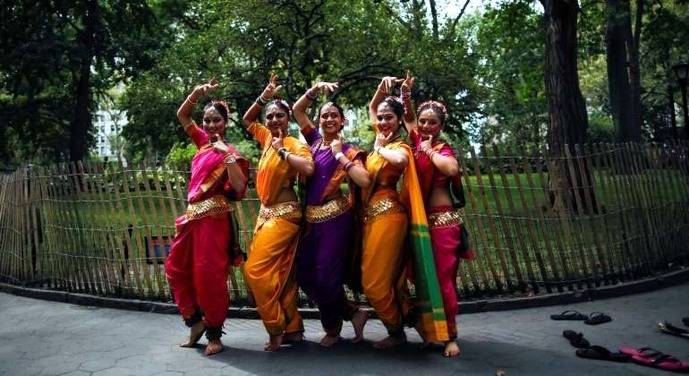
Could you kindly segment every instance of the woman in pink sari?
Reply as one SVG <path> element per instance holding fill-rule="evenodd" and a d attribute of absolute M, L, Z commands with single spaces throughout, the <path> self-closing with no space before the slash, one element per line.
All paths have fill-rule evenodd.
<path fill-rule="evenodd" d="M 456 287 L 456 281 L 459 259 L 473 259 L 473 252 L 463 249 L 461 242 L 461 233 L 464 229 L 458 212 L 454 209 L 450 189 L 451 183 L 459 187 L 461 183 L 459 174 L 460 168 L 451 146 L 439 138 L 447 115 L 446 107 L 442 103 L 435 101 L 427 101 L 420 104 L 416 116 L 412 110 L 410 96 L 414 78 L 408 74 L 401 86 L 402 98 L 406 108 L 405 125 L 409 133 L 411 142 L 415 147 L 414 157 L 428 221 L 437 276 L 440 287 L 450 340 L 445 341 L 443 355 L 447 357 L 457 357 L 461 352 L 456 340 L 457 334 L 456 316 L 458 312 L 458 301 Z"/>
<path fill-rule="evenodd" d="M 223 141 L 228 119 L 228 107 L 224 101 L 212 100 L 204 108 L 202 129 L 191 118 L 191 112 L 198 99 L 218 88 L 214 79 L 205 84 L 197 86 L 181 105 L 177 113 L 179 121 L 198 149 L 192 161 L 188 192 L 188 206 L 185 214 L 176 219 L 176 234 L 165 264 L 166 275 L 177 306 L 186 324 L 190 329 L 189 340 L 180 346 L 193 347 L 205 332 L 208 342 L 205 352 L 208 356 L 224 350 L 220 340 L 223 325 L 230 302 L 226 283 L 229 267 L 241 262 L 241 256 L 232 252 L 232 201 L 240 200 L 244 196 L 248 174 L 248 162 L 238 154 L 235 148 Z"/>

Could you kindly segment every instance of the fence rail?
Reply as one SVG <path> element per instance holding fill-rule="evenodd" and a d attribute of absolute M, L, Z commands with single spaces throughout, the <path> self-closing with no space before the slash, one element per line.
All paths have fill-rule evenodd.
<path fill-rule="evenodd" d="M 671 144 L 591 144 L 566 147 L 562 156 L 551 157 L 546 150 L 519 153 L 497 147 L 481 148 L 480 153 L 459 151 L 467 204 L 462 213 L 478 257 L 474 261 L 460 263 L 457 284 L 462 296 L 525 295 L 574 290 L 629 281 L 685 265 L 689 259 L 689 143 L 679 142 Z M 114 164 L 73 163 L 50 166 L 24 167 L 13 173 L 0 176 L 0 280 L 10 283 L 98 295 L 169 301 L 170 293 L 164 275 L 163 261 L 174 233 L 174 218 L 185 210 L 188 169 L 145 165 L 124 168 Z M 250 190 L 249 197 L 235 205 L 242 247 L 247 250 L 259 204 L 254 191 Z M 253 304 L 239 269 L 233 269 L 228 280 L 231 299 L 242 304 Z"/>

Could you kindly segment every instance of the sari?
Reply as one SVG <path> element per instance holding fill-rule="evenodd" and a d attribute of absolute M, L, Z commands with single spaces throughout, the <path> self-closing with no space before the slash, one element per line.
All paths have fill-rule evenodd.
<path fill-rule="evenodd" d="M 343 284 L 350 265 L 350 259 L 355 237 L 354 232 L 355 221 L 351 202 L 353 198 L 352 192 L 354 187 L 350 184 L 350 196 L 343 196 L 340 186 L 347 178 L 347 173 L 339 162 L 334 157 L 330 148 L 321 149 L 323 138 L 315 128 L 309 127 L 302 129 L 302 133 L 310 146 L 315 166 L 314 174 L 306 181 L 306 227 L 301 241 L 297 259 L 297 280 L 300 287 L 318 306 L 323 327 L 328 335 L 337 336 L 341 331 L 343 320 L 350 320 L 358 308 L 346 298 Z M 343 144 L 343 153 L 353 162 L 362 165 L 364 153 L 351 145 Z"/>
<path fill-rule="evenodd" d="M 422 141 L 421 136 L 415 130 L 410 133 L 410 138 L 417 148 L 415 155 L 415 164 L 417 168 L 420 187 L 424 199 L 424 203 L 428 216 L 434 261 L 441 293 L 450 340 L 456 339 L 457 333 L 456 317 L 458 313 L 458 298 L 456 283 L 459 259 L 471 259 L 475 256 L 472 251 L 458 253 L 461 244 L 461 232 L 464 231 L 459 213 L 450 205 L 444 206 L 430 207 L 429 202 L 431 193 L 434 187 L 445 187 L 449 189 L 450 182 L 460 187 L 461 183 L 459 175 L 450 178 L 446 176 L 435 167 L 429 157 L 424 153 L 417 150 Z M 441 142 L 431 147 L 441 155 L 455 158 L 454 152 L 448 144 Z"/>
<path fill-rule="evenodd" d="M 191 175 L 188 185 L 188 206 L 185 214 L 177 218 L 175 223 L 176 233 L 172 243 L 170 253 L 165 261 L 165 273 L 174 299 L 182 316 L 189 325 L 194 317 L 199 318 L 202 312 L 205 326 L 209 329 L 222 327 L 230 303 L 227 285 L 229 266 L 238 264 L 241 260 L 241 255 L 233 252 L 232 241 L 232 201 L 241 200 L 247 188 L 237 191 L 230 185 L 224 161 L 226 155 L 215 151 L 209 141 L 209 135 L 195 124 L 187 127 L 187 132 L 198 149 L 192 160 L 191 167 Z M 249 165 L 246 159 L 238 157 L 237 162 L 247 178 Z M 235 148 L 229 145 L 230 153 L 238 154 Z"/>
<path fill-rule="evenodd" d="M 407 154 L 409 162 L 404 170 L 400 170 L 391 165 L 377 152 L 370 154 L 367 159 L 366 166 L 372 179 L 371 188 L 362 191 L 365 208 L 362 262 L 362 282 L 366 296 L 390 334 L 395 334 L 403 330 L 403 317 L 411 312 L 409 302 L 405 302 L 406 284 L 403 271 L 406 263 L 407 255 L 406 244 L 411 250 L 411 258 L 416 296 L 414 311 L 418 316 L 418 324 L 425 334 L 428 341 L 445 341 L 449 338 L 432 252 L 422 194 L 419 186 L 411 148 L 400 140 L 387 144 L 386 148 L 401 150 Z M 397 182 L 403 174 L 402 192 L 398 194 L 396 188 Z"/>
<path fill-rule="evenodd" d="M 298 292 L 293 265 L 298 244 L 302 211 L 300 204 L 296 201 L 276 203 L 277 198 L 282 189 L 292 187 L 297 174 L 287 161 L 282 160 L 271 145 L 272 136 L 269 129 L 259 123 L 253 123 L 247 129 L 262 147 L 262 155 L 258 165 L 256 188 L 261 205 L 247 261 L 244 265 L 244 275 L 256 303 L 257 310 L 269 335 L 276 336 L 281 334 L 303 332 L 303 325 L 301 317 L 297 310 Z M 290 152 L 298 156 L 310 158 L 309 149 L 295 138 L 288 136 L 283 139 L 283 145 Z"/>

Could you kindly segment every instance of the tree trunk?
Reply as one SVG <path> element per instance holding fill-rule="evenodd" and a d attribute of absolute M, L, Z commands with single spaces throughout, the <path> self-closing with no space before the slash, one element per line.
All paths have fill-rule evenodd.
<path fill-rule="evenodd" d="M 606 7 L 606 46 L 609 98 L 611 113 L 615 127 L 617 140 L 621 142 L 631 141 L 631 132 L 633 120 L 630 81 L 627 66 L 627 41 L 625 27 L 624 7 L 619 0 L 608 0 Z"/>
<path fill-rule="evenodd" d="M 630 141 L 641 142 L 642 111 L 643 111 L 641 100 L 641 84 L 640 63 L 639 50 L 641 33 L 643 9 L 644 4 L 643 0 L 637 0 L 637 5 L 634 29 L 632 34 L 631 19 L 631 12 L 629 6 L 629 1 L 625 1 L 626 5 L 626 14 L 628 14 L 628 26 L 625 26 L 627 43 L 627 56 L 629 63 L 629 73 L 630 85 L 631 105 L 630 109 L 631 115 L 631 120 L 629 132 Z"/>
<path fill-rule="evenodd" d="M 433 36 L 436 41 L 438 41 L 439 37 L 438 15 L 437 12 L 436 4 L 435 0 L 429 0 L 429 4 L 432 18 L 432 22 Z"/>
<path fill-rule="evenodd" d="M 73 75 L 73 83 L 75 91 L 75 110 L 70 129 L 70 141 L 69 148 L 71 161 L 78 161 L 83 160 L 87 153 L 87 141 L 88 133 L 92 125 L 91 112 L 91 103 L 92 99 L 91 86 L 91 65 L 95 55 L 96 45 L 96 31 L 98 30 L 99 14 L 99 10 L 97 0 L 89 0 L 87 3 L 87 9 L 84 19 L 84 28 L 77 31 L 77 40 L 80 47 L 80 60 L 79 71 Z"/>
<path fill-rule="evenodd" d="M 577 0 L 542 0 L 545 19 L 545 52 L 546 56 L 545 67 L 545 86 L 548 97 L 549 115 L 548 142 L 548 153 L 552 162 L 549 169 L 552 205 L 555 209 L 579 212 L 586 209 L 578 207 L 575 194 L 582 198 L 586 187 L 585 180 L 591 181 L 588 167 L 584 164 L 582 172 L 576 164 L 574 173 L 570 173 L 572 166 L 567 164 L 565 148 L 569 148 L 570 154 L 575 155 L 574 145 L 583 143 L 586 138 L 588 122 L 585 104 L 579 85 L 577 62 L 577 20 L 579 8 Z M 593 199 L 593 189 L 589 193 Z M 596 206 L 594 197 L 594 211 Z"/>

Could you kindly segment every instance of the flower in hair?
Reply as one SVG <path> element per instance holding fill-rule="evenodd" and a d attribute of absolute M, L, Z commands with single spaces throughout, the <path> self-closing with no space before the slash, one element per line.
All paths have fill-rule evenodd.
<path fill-rule="evenodd" d="M 419 109 L 418 111 L 420 112 L 428 108 L 429 108 L 437 112 L 439 112 L 443 114 L 443 116 L 447 116 L 447 109 L 444 104 L 440 103 L 442 102 L 431 100 L 429 100 L 424 102 L 419 105 Z"/>

